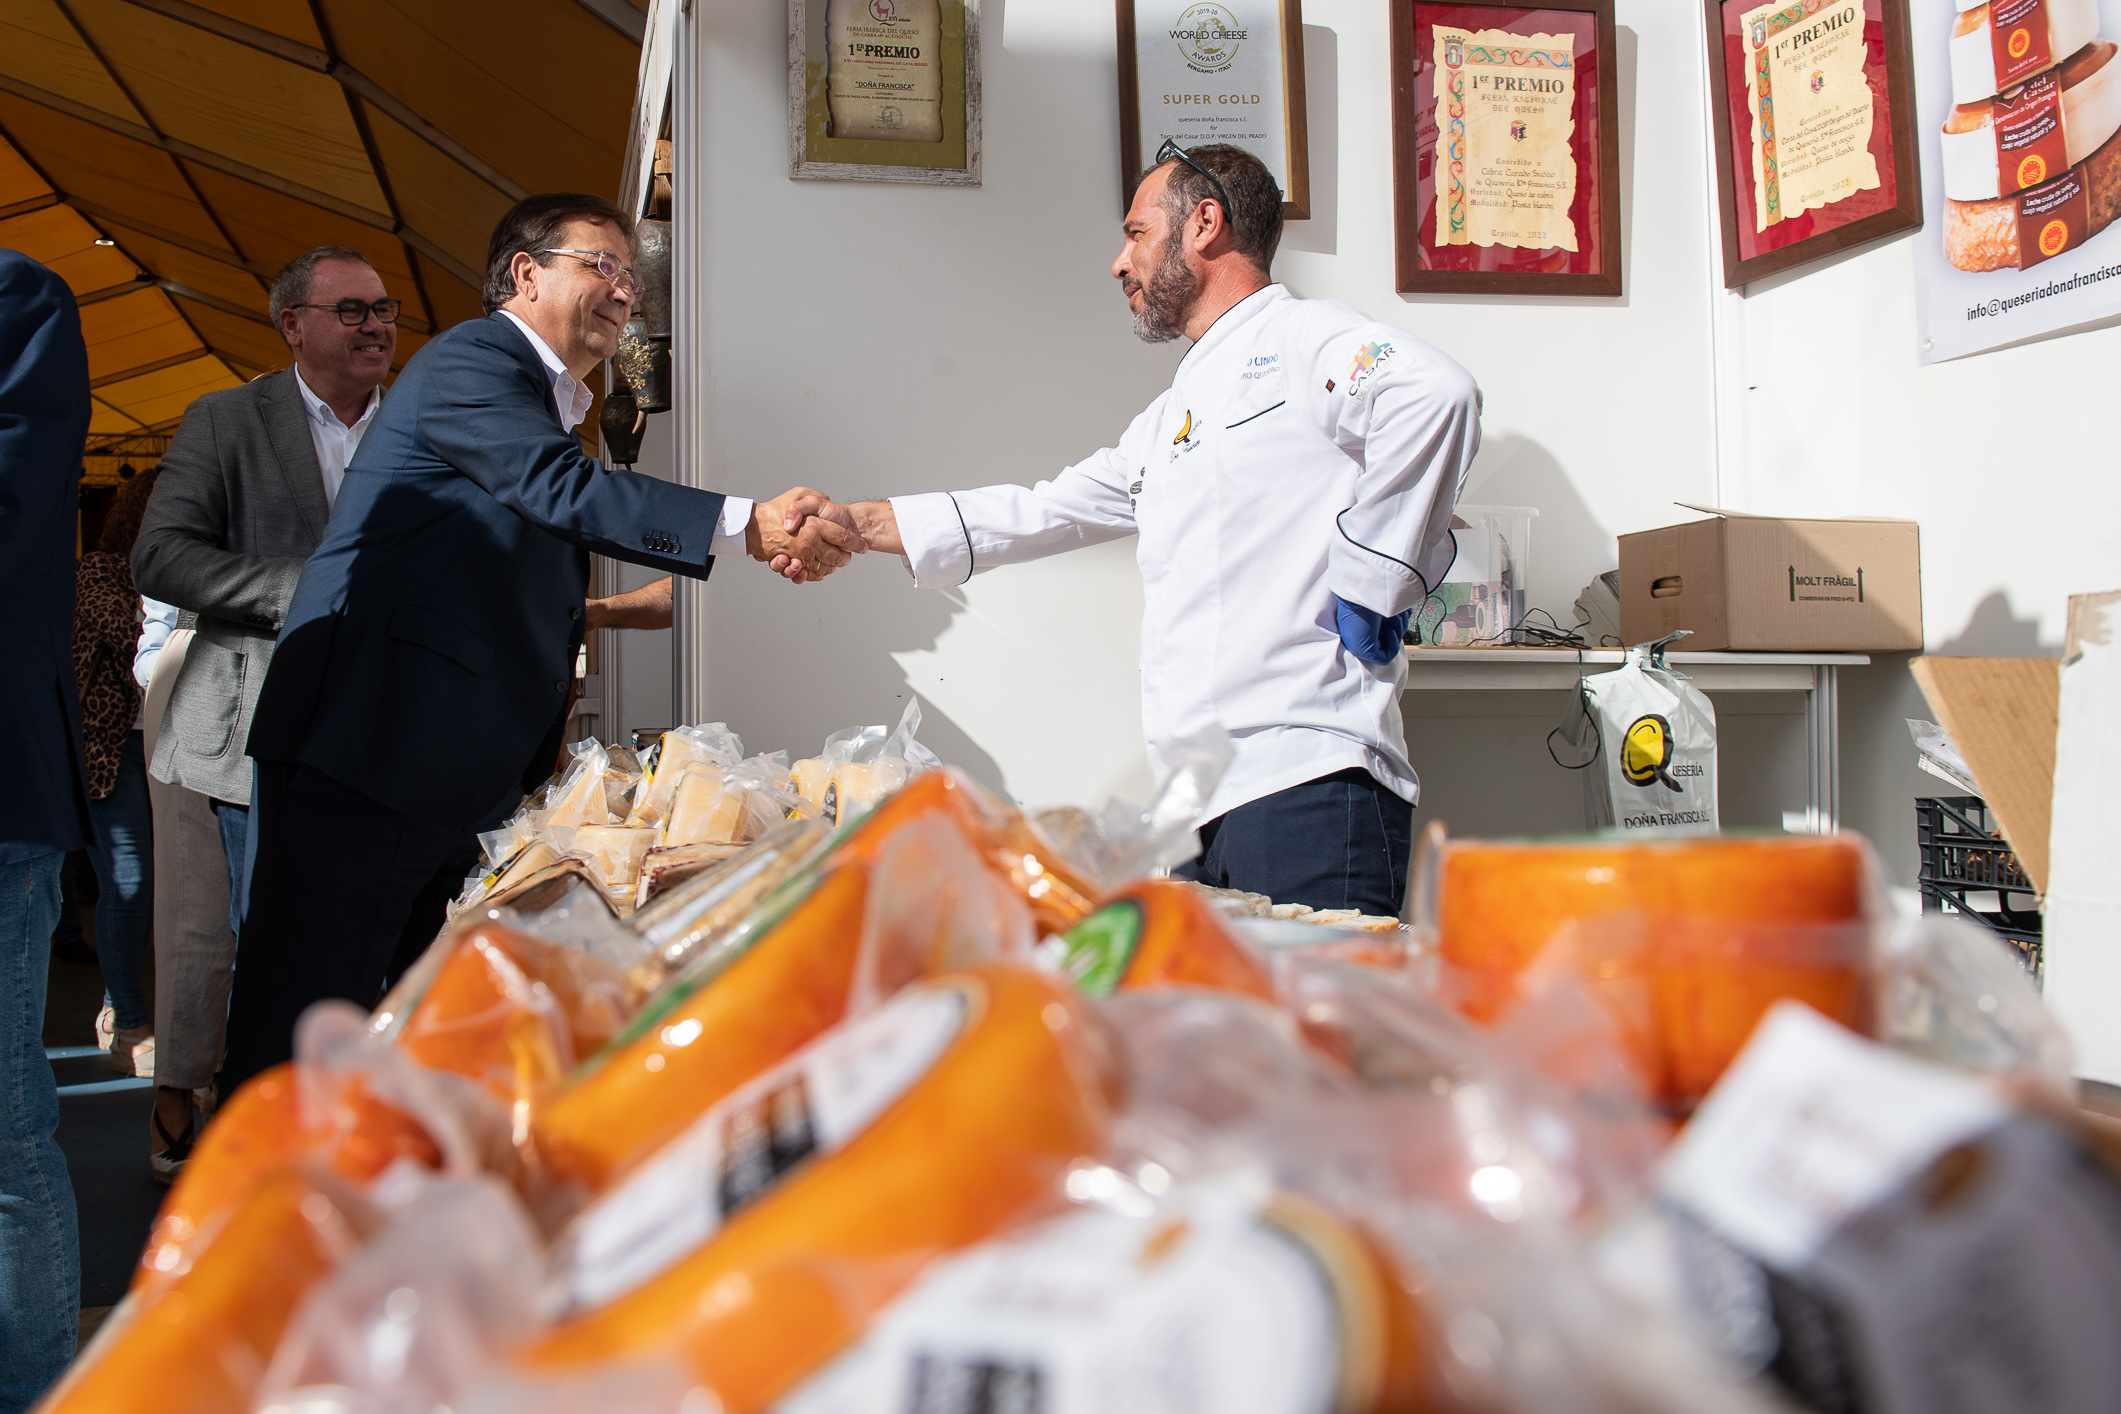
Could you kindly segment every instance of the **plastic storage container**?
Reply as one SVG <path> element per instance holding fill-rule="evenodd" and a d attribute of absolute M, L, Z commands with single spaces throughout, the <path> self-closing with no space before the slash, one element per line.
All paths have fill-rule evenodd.
<path fill-rule="evenodd" d="M 1416 616 L 1422 644 L 1460 647 L 1504 644 L 1526 613 L 1531 522 L 1539 513 L 1536 508 L 1459 504 L 1449 522 L 1457 550 L 1451 566 Z"/>

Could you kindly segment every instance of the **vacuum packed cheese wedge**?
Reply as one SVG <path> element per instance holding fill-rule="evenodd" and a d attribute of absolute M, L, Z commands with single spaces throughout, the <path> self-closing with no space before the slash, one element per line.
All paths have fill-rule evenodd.
<path fill-rule="evenodd" d="M 532 1117 L 533 1142 L 554 1177 L 598 1191 L 611 1177 L 683 1129 L 711 1104 L 818 1036 L 843 1017 L 860 949 L 868 871 L 859 865 L 835 868 L 783 915 L 724 953 L 710 956 L 653 1000 L 608 1051 L 581 1071 Z"/>
<path fill-rule="evenodd" d="M 820 756 L 796 761 L 791 768 L 789 783 L 798 795 L 816 809 L 819 815 L 823 817 L 826 792 L 835 764 Z"/>
<path fill-rule="evenodd" d="M 632 1355 L 675 1354 L 736 1414 L 763 1409 L 850 1341 L 935 1258 L 986 1239 L 1055 1189 L 1071 1161 L 1099 1150 L 1108 1131 L 1117 1082 L 1101 1024 L 1071 988 L 1026 969 L 999 963 L 910 987 L 734 1093 L 579 1215 L 556 1244 L 555 1281 L 566 1315 L 522 1357 L 531 1372 L 584 1366 Z"/>
<path fill-rule="evenodd" d="M 1573 967 L 1616 1015 L 1657 1098 L 1682 1111 L 1692 1105 L 1734 1057 L 1761 1016 L 1778 998 L 1793 997 L 1860 1031 L 1870 1031 L 1870 867 L 1867 849 L 1855 835 L 1542 845 L 1453 840 L 1422 865 L 1416 912 L 1440 955 L 1439 995 L 1478 1022 L 1494 1021 L 1515 1001 L 1521 976 L 1564 930 L 1572 953 L 1559 964 Z"/>
<path fill-rule="evenodd" d="M 576 947 L 545 941 L 489 920 L 436 944 L 451 950 L 424 993 L 414 1000 L 397 1034 L 398 1047 L 420 1064 L 469 1078 L 505 1103 L 530 1100 L 557 1084 L 581 1059 L 603 1049 L 642 1000 L 621 969 Z"/>
<path fill-rule="evenodd" d="M 582 826 L 573 832 L 570 852 L 582 857 L 615 907 L 623 911 L 632 910 L 644 859 L 655 843 L 656 831 L 649 827 Z"/>
<path fill-rule="evenodd" d="M 429 1133 L 412 1115 L 376 1097 L 356 1076 L 317 1077 L 305 1102 L 296 1065 L 282 1063 L 243 1085 L 210 1123 L 160 1208 L 132 1281 L 135 1291 L 172 1272 L 188 1269 L 227 1221 L 265 1181 L 294 1162 L 307 1162 L 358 1185 L 365 1184 L 401 1159 L 430 1168 L 441 1167 L 441 1153 Z"/>
<path fill-rule="evenodd" d="M 1960 105 L 1985 99 L 2048 70 L 2099 36 L 2098 0 L 1955 0 L 1957 14 L 1949 44 L 1953 102 Z"/>
<path fill-rule="evenodd" d="M 2089 159 L 2121 130 L 2121 65 L 2114 62 L 2118 46 L 2102 41 L 2085 45 L 2057 69 L 2036 77 L 2000 95 L 1958 105 L 1947 117 L 1940 136 L 1945 197 L 1959 201 L 1987 201 L 2036 186 Z"/>
<path fill-rule="evenodd" d="M 722 770 L 712 763 L 689 764 L 677 783 L 667 820 L 657 843 L 664 846 L 690 844 L 744 842 L 747 793 L 739 789 L 725 789 Z"/>
<path fill-rule="evenodd" d="M 1186 883 L 1149 879 L 1124 890 L 1108 900 L 1067 934 L 1066 972 L 1090 995 L 1104 997 L 1118 990 L 1162 986 L 1197 986 L 1245 993 L 1272 1002 L 1276 995 L 1266 968 L 1232 932 L 1212 904 Z"/>
<path fill-rule="evenodd" d="M 1234 1181 L 1180 1188 L 1128 1211 L 1093 1203 L 940 1262 L 880 1318 L 864 1340 L 777 1405 L 775 1414 L 891 1414 L 943 1408 L 1036 1409 L 1042 1414 L 1104 1414 L 1115 1407 L 1115 1391 L 1157 1392 L 1153 1407 L 1267 1414 L 1419 1412 L 1430 1407 L 1419 1317 L 1373 1244 L 1349 1223 L 1308 1200 L 1283 1193 L 1262 1198 Z M 985 1388 L 987 1399 L 954 1401 L 951 1393 Z M 1089 1185 L 1091 1170 L 1069 1175 Z"/>
<path fill-rule="evenodd" d="M 254 1393 L 290 1316 L 304 1294 L 355 1249 L 374 1222 L 362 1200 L 324 1174 L 284 1167 L 251 1194 L 228 1218 L 217 1239 L 188 1264 L 139 1287 L 40 1406 L 41 1414 L 104 1414 L 151 1409 L 157 1414 L 234 1414 L 251 1408 Z"/>

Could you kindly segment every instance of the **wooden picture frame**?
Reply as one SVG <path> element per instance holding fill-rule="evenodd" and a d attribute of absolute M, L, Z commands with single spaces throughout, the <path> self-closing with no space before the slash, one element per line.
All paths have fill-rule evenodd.
<path fill-rule="evenodd" d="M 1797 0 L 1777 14 L 1805 11 L 1807 20 L 1852 8 L 1863 12 L 1864 75 L 1874 95 L 1868 151 L 1876 164 L 1878 185 L 1759 228 L 1756 216 L 1755 131 L 1747 81 L 1743 23 L 1746 15 L 1770 8 L 1759 0 L 1703 0 L 1725 288 L 1731 288 L 1922 226 L 1922 186 L 1916 140 L 1908 0 Z"/>
<path fill-rule="evenodd" d="M 1440 0 L 1389 0 L 1396 286 L 1400 292 L 1612 297 L 1623 294 L 1615 22 L 1612 0 L 1548 0 L 1538 4 L 1444 3 Z M 1501 29 L 1514 36 L 1568 32 L 1574 45 L 1569 63 L 1573 128 L 1566 141 L 1573 164 L 1572 198 L 1564 214 L 1574 247 L 1480 242 L 1455 221 L 1459 240 L 1435 240 L 1434 227 L 1441 211 L 1438 152 L 1438 64 L 1433 32 L 1438 28 Z M 1551 64 L 1538 49 L 1507 53 Z M 1458 210 L 1463 210 L 1467 184 L 1460 178 Z"/>
<path fill-rule="evenodd" d="M 1141 38 L 1147 31 L 1136 23 L 1138 15 L 1168 13 L 1177 21 L 1197 12 L 1248 13 L 1269 4 L 1277 6 L 1282 99 L 1278 118 L 1285 169 L 1283 219 L 1302 220 L 1310 216 L 1307 116 L 1303 53 L 1301 0 L 1232 0 L 1228 4 L 1190 3 L 1186 0 L 1115 0 L 1121 138 L 1122 212 L 1128 209 L 1155 149 L 1170 135 L 1189 148 L 1199 142 L 1234 141 L 1275 167 L 1271 137 L 1255 148 L 1253 143 L 1218 130 L 1233 126 L 1213 119 L 1250 116 L 1242 103 L 1234 108 L 1215 99 L 1262 97 L 1256 93 L 1231 94 L 1173 44 L 1173 51 L 1189 73 L 1201 75 L 1200 114 L 1178 110 L 1184 121 L 1176 126 L 1158 123 L 1143 112 Z M 1196 135 L 1183 131 L 1187 125 L 1202 130 Z M 1165 105 L 1155 105 L 1160 116 Z"/>
<path fill-rule="evenodd" d="M 976 187 L 982 184 L 980 0 L 937 0 L 940 36 L 940 96 L 934 103 L 940 117 L 940 138 L 921 141 L 835 135 L 826 30 L 830 0 L 788 0 L 789 176 L 798 180 L 848 180 Z M 881 7 L 885 24 L 891 22 L 890 10 L 918 7 L 919 0 L 865 0 L 870 13 Z M 899 62 L 893 55 L 874 62 Z"/>

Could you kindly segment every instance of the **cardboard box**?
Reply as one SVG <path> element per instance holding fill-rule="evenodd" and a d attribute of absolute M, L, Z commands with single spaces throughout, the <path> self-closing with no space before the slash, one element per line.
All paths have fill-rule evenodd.
<path fill-rule="evenodd" d="M 1682 644 L 1686 651 L 1887 652 L 1922 648 L 1919 529 L 1914 521 L 1861 518 L 1827 520 L 1776 518 L 1692 505 L 1712 518 L 1619 537 L 1620 606 L 1623 637 L 1631 644 L 1652 640 L 1684 627 L 1694 635 Z"/>
<path fill-rule="evenodd" d="M 2055 782 L 2060 689 L 2059 662 L 2044 658 L 2008 659 L 1924 656 L 1912 660 L 1909 668 L 1937 720 L 1961 752 L 1980 794 L 1991 810 L 2025 873 L 2040 892 L 2047 891 L 2051 806 Z"/>

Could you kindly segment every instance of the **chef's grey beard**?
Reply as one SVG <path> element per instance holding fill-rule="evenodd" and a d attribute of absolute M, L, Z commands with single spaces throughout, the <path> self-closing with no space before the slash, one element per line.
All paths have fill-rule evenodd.
<path fill-rule="evenodd" d="M 1180 223 L 1174 220 L 1172 230 L 1168 233 L 1163 257 L 1142 288 L 1143 298 L 1142 307 L 1133 317 L 1135 335 L 1149 344 L 1171 341 L 1182 333 L 1186 315 L 1198 290 L 1198 278 L 1184 259 Z"/>

